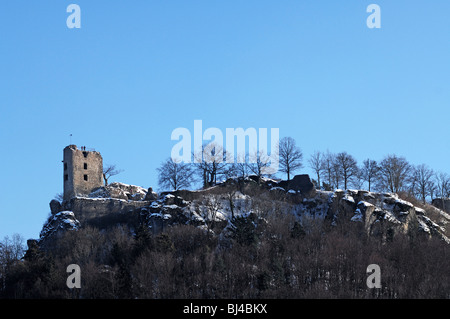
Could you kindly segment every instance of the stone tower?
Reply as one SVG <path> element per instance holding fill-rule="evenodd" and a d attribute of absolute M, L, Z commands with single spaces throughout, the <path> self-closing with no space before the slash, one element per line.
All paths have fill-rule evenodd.
<path fill-rule="evenodd" d="M 64 180 L 64 201 L 69 200 L 75 196 L 80 196 L 87 195 L 94 189 L 103 186 L 103 161 L 100 153 L 92 150 L 88 150 L 84 147 L 78 149 L 76 145 L 70 145 L 65 147 L 63 152 Z"/>

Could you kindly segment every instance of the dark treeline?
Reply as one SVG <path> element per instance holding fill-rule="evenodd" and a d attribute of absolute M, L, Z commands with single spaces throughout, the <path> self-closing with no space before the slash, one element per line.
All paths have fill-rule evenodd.
<path fill-rule="evenodd" d="M 368 237 L 360 223 L 344 222 L 332 228 L 317 220 L 306 220 L 300 225 L 293 216 L 284 214 L 272 214 L 267 219 L 236 217 L 233 221 L 235 227 L 226 241 L 219 236 L 212 236 L 203 230 L 187 225 L 171 227 L 162 233 L 153 235 L 143 227 L 132 234 L 126 226 L 119 226 L 103 231 L 89 227 L 66 233 L 55 244 L 51 251 L 29 250 L 23 260 L 11 255 L 7 264 L 2 264 L 0 296 L 6 298 L 450 298 L 450 246 L 439 239 L 425 239 L 418 233 L 412 232 L 389 243 L 375 237 Z M 81 289 L 69 289 L 66 285 L 66 267 L 73 262 L 81 267 Z M 367 276 L 366 269 L 369 264 L 378 264 L 381 269 L 381 288 L 369 289 L 366 284 Z"/>

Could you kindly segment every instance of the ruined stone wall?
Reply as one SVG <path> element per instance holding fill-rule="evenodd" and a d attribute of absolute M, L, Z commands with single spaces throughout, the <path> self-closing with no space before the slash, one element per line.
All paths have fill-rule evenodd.
<path fill-rule="evenodd" d="M 121 199 L 109 198 L 108 199 L 102 198 L 95 198 L 75 197 L 63 205 L 65 205 L 64 209 L 69 210 L 73 212 L 77 220 L 79 220 L 82 225 L 88 224 L 95 225 L 105 225 L 123 222 L 128 222 L 132 219 L 136 218 L 141 208 L 147 206 L 151 203 L 147 201 L 130 201 Z"/>

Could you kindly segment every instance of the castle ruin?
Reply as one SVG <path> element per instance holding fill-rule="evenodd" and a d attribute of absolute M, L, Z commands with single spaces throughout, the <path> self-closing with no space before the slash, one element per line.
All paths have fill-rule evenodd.
<path fill-rule="evenodd" d="M 63 197 L 64 201 L 67 201 L 74 197 L 79 196 L 87 195 L 94 189 L 103 186 L 103 160 L 101 154 L 94 150 L 86 150 L 86 147 L 82 147 L 79 150 L 76 145 L 70 145 L 65 147 L 63 152 L 64 180 L 64 193 Z"/>

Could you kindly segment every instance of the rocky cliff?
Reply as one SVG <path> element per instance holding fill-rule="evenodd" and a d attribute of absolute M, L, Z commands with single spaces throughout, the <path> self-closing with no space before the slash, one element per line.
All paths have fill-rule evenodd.
<path fill-rule="evenodd" d="M 217 235 L 230 230 L 238 217 L 262 219 L 270 213 L 293 214 L 301 224 L 311 219 L 334 226 L 347 221 L 362 224 L 367 235 L 380 237 L 386 240 L 395 238 L 398 234 L 418 233 L 429 237 L 436 236 L 450 244 L 446 228 L 450 220 L 450 216 L 445 212 L 430 205 L 418 207 L 402 199 L 396 194 L 371 192 L 360 190 L 346 190 L 326 191 L 316 190 L 305 174 L 289 182 L 266 179 L 259 181 L 253 178 L 239 179 L 231 179 L 220 185 L 200 191 L 184 191 L 166 192 L 158 195 L 153 190 L 131 185 L 116 183 L 95 190 L 87 197 L 75 197 L 68 201 L 61 203 L 54 200 L 50 203 L 52 213 L 41 232 L 39 242 L 43 243 L 57 237 L 65 231 L 76 230 L 87 225 L 103 228 L 120 223 L 125 223 L 133 229 L 143 225 L 155 233 L 163 231 L 167 226 L 191 224 Z"/>

